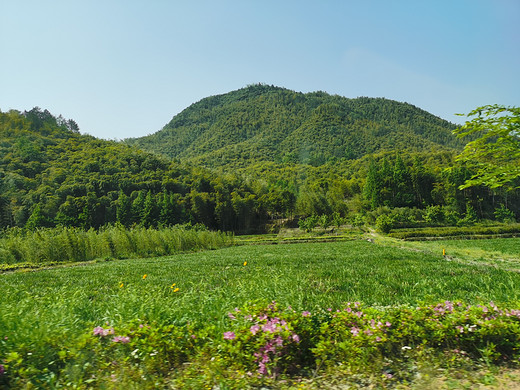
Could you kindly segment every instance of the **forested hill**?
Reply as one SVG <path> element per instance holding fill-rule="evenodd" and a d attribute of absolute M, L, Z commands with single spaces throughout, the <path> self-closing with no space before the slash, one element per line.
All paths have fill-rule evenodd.
<path fill-rule="evenodd" d="M 262 161 L 289 162 L 319 165 L 334 159 L 357 159 L 367 154 L 393 150 L 404 152 L 421 152 L 459 149 L 463 146 L 451 133 L 456 126 L 412 105 L 381 98 L 371 98 L 363 97 L 351 99 L 322 92 L 300 93 L 277 87 L 258 84 L 221 95 L 205 98 L 187 108 L 171 120 L 163 129 L 152 135 L 126 141 L 145 150 L 211 167 L 222 166 L 243 166 Z"/>
<path fill-rule="evenodd" d="M 203 223 L 207 226 L 229 230 L 238 228 L 229 221 L 219 220 L 213 215 L 214 203 L 218 186 L 220 202 L 228 201 L 235 190 L 237 202 L 242 199 L 239 192 L 243 190 L 240 183 L 230 184 L 202 169 L 184 166 L 161 157 L 117 142 L 100 140 L 88 135 L 81 135 L 75 121 L 55 117 L 46 110 L 35 108 L 22 113 L 18 111 L 0 112 L 0 232 L 7 227 L 25 227 L 33 229 L 38 227 L 69 226 L 86 228 L 98 228 L 108 223 L 118 222 L 126 226 L 140 224 L 145 226 L 170 225 L 178 223 Z M 213 206 L 211 214 L 205 210 L 206 203 Z"/>

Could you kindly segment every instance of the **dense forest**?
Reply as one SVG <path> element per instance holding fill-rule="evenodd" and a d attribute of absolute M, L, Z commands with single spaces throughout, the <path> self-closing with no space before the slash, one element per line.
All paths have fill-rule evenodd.
<path fill-rule="evenodd" d="M 282 223 L 296 223 L 298 219 L 321 216 L 336 217 L 353 224 L 372 223 L 383 216 L 394 226 L 469 224 L 481 219 L 513 220 L 520 215 L 520 193 L 518 189 L 477 186 L 459 189 L 473 174 L 472 169 L 455 159 L 463 144 L 450 133 L 454 126 L 412 106 L 381 99 L 347 99 L 322 93 L 298 94 L 287 90 L 260 85 L 202 100 L 174 118 L 162 131 L 145 139 L 123 142 L 107 141 L 81 134 L 76 123 L 36 107 L 29 111 L 0 112 L 0 228 L 16 227 L 33 230 L 40 227 L 61 226 L 98 229 L 108 224 L 151 227 L 180 224 L 203 225 L 208 228 L 241 233 L 265 231 Z M 270 129 L 263 129 L 258 121 L 275 121 L 275 115 L 265 107 L 276 102 L 281 122 L 271 123 Z M 215 121 L 208 133 L 201 124 L 213 115 Z M 244 107 L 250 107 L 250 117 L 243 117 L 240 127 L 235 121 L 246 112 Z M 354 139 L 360 134 L 362 140 L 345 148 L 346 139 Z M 296 131 L 287 131 L 292 121 L 298 125 Z M 290 113 L 307 110 L 305 118 Z M 235 160 L 228 165 L 222 163 L 233 156 Z M 229 124 L 220 128 L 227 115 Z M 345 128 L 346 120 L 351 121 L 352 127 Z M 150 151 L 142 151 L 147 141 Z M 169 137 L 178 130 L 180 137 Z M 248 144 L 252 154 L 245 153 Z"/>
<path fill-rule="evenodd" d="M 230 169 L 247 166 L 254 162 L 291 162 L 317 166 L 331 161 L 359 159 L 367 154 L 398 150 L 402 153 L 461 149 L 464 144 L 451 133 L 456 126 L 411 105 L 381 98 L 363 98 L 350 99 L 321 92 L 303 94 L 277 87 L 258 84 L 221 95 L 206 98 L 192 105 L 177 115 L 159 132 L 142 138 L 125 140 L 130 144 L 136 145 L 145 150 L 210 167 L 226 167 Z"/>

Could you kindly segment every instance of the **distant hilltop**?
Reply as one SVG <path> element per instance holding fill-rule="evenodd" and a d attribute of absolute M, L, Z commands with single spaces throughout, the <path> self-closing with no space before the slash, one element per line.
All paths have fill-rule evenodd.
<path fill-rule="evenodd" d="M 457 126 L 408 103 L 403 103 L 383 98 L 360 97 L 352 99 L 323 92 L 302 93 L 275 86 L 257 84 L 224 94 L 205 98 L 193 104 L 174 117 L 164 128 L 154 134 L 124 141 L 148 151 L 210 167 L 216 167 L 236 164 L 247 165 L 262 161 L 289 162 L 320 165 L 334 159 L 357 159 L 367 154 L 396 150 L 404 152 L 459 150 L 464 145 L 451 133 Z"/>

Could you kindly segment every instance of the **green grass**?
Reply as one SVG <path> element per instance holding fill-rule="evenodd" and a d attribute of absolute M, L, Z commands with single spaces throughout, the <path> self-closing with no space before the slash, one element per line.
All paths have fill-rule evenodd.
<path fill-rule="evenodd" d="M 495 267 L 502 269 L 513 271 L 520 271 L 520 238 L 504 238 L 502 239 L 462 240 L 448 240 L 428 241 L 408 243 L 399 242 L 399 245 L 437 254 L 441 254 L 444 249 L 448 259 L 450 259 L 467 264 L 471 263 L 475 265 Z"/>
<path fill-rule="evenodd" d="M 292 306 L 296 311 L 341 308 L 347 302 L 361 301 L 368 306 L 411 306 L 448 300 L 473 304 L 491 302 L 517 305 L 520 300 L 520 273 L 509 271 L 510 263 L 498 263 L 491 267 L 475 262 L 447 261 L 439 250 L 440 246 L 447 244 L 475 250 L 506 253 L 513 256 L 520 240 L 454 241 L 427 243 L 405 243 L 409 248 L 397 247 L 401 243 L 388 240 L 379 244 L 362 241 L 350 241 L 280 245 L 244 245 L 203 252 L 187 253 L 158 258 L 100 261 L 87 264 L 33 271 L 28 270 L 0 274 L 0 289 L 2 296 L 0 311 L 0 339 L 8 337 L 0 349 L 30 351 L 36 359 L 44 360 L 51 345 L 58 350 L 72 348 L 80 334 L 90 334 L 94 326 L 110 325 L 123 328 L 130 323 L 144 323 L 204 326 L 211 325 L 215 334 L 220 334 L 230 325 L 227 313 L 255 301 L 266 302 L 277 301 L 281 307 Z"/>
<path fill-rule="evenodd" d="M 496 268 L 448 262 L 440 255 L 410 251 L 363 242 L 340 242 L 288 245 L 244 246 L 159 258 L 102 262 L 90 265 L 0 275 L 0 287 L 4 294 L 0 319 L 1 328 L 17 333 L 27 328 L 51 329 L 62 326 L 76 329 L 107 321 L 117 324 L 136 319 L 178 323 L 189 321 L 212 321 L 217 324 L 227 311 L 251 301 L 275 301 L 302 310 L 317 307 L 337 307 L 347 301 L 361 301 L 369 305 L 415 304 L 424 300 L 431 301 L 460 299 L 469 302 L 494 300 L 500 302 L 520 299 L 520 274 Z M 179 289 L 175 294 L 171 287 L 174 282 Z"/>

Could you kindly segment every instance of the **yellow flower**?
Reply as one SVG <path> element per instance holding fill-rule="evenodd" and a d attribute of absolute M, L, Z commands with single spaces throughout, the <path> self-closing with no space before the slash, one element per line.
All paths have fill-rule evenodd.
<path fill-rule="evenodd" d="M 119 286 L 121 289 L 124 285 L 124 284 L 122 281 Z"/>
<path fill-rule="evenodd" d="M 246 266 L 247 265 L 247 261 L 244 261 L 243 266 Z"/>
<path fill-rule="evenodd" d="M 173 289 L 176 285 L 176 283 L 173 283 L 170 288 Z"/>
<path fill-rule="evenodd" d="M 173 291 L 174 293 L 179 291 L 179 288 L 175 288 Z"/>
<path fill-rule="evenodd" d="M 143 280 L 146 279 L 147 275 L 148 274 L 144 274 L 142 278 Z"/>

